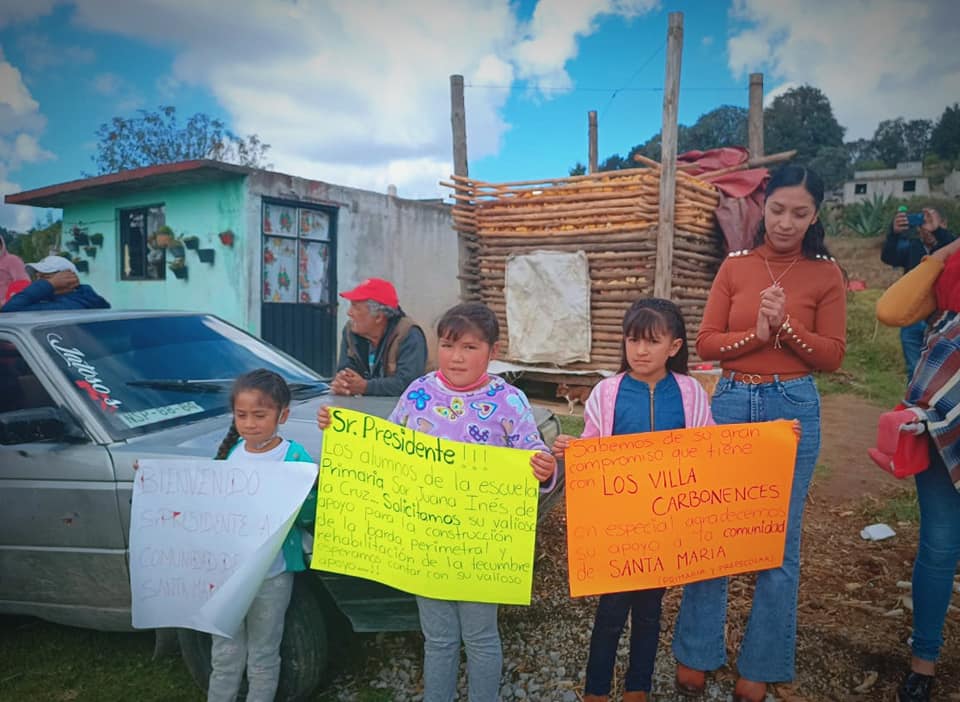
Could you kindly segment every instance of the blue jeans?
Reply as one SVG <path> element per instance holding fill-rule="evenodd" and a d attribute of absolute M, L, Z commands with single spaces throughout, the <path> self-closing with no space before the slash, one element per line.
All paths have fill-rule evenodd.
<path fill-rule="evenodd" d="M 421 627 L 424 637 L 424 702 L 452 702 L 456 696 L 460 659 L 460 643 L 462 639 L 466 648 L 469 702 L 498 702 L 503 659 L 497 621 L 498 606 L 494 604 L 439 600 L 418 596 L 417 600 Z"/>
<path fill-rule="evenodd" d="M 284 617 L 291 598 L 294 576 L 293 572 L 284 572 L 272 578 L 265 579 L 255 597 L 238 632 L 231 638 L 212 635 L 211 656 L 212 669 L 208 684 L 208 702 L 233 702 L 237 697 L 245 668 L 248 681 L 248 690 L 246 698 L 247 702 L 273 702 L 278 687 L 281 663 L 280 648 L 283 635 Z"/>
<path fill-rule="evenodd" d="M 920 529 L 918 550 L 913 571 L 913 625 L 912 648 L 913 655 L 923 660 L 936 662 L 943 642 L 942 631 L 954 584 L 954 577 L 960 557 L 960 495 L 951 482 L 940 453 L 931 445 L 931 458 L 929 468 L 915 476 L 920 509 Z"/>
<path fill-rule="evenodd" d="M 797 599 L 803 509 L 820 447 L 820 398 L 811 375 L 796 379 L 755 385 L 723 378 L 718 381 L 712 404 L 713 417 L 718 424 L 757 422 L 781 419 L 798 419 L 803 430 L 797 452 L 785 539 L 784 557 L 782 566 L 758 572 L 751 611 L 737 664 L 741 676 L 750 680 L 772 682 L 793 680 L 794 674 Z M 717 669 L 727 661 L 724 635 L 727 603 L 727 578 L 719 578 L 685 585 L 673 643 L 673 652 L 678 661 L 688 667 L 704 671 Z"/>
<path fill-rule="evenodd" d="M 665 589 L 635 591 L 602 595 L 599 599 L 591 639 L 586 673 L 585 694 L 609 695 L 619 641 L 627 616 L 631 614 L 631 625 L 629 663 L 624 682 L 624 691 L 650 691 L 660 629 L 661 602 Z"/>
<path fill-rule="evenodd" d="M 926 329 L 926 324 L 923 320 L 912 325 L 900 328 L 900 335 L 901 345 L 905 363 L 908 382 L 912 379 L 913 374 L 921 354 L 924 344 L 924 337 Z"/>

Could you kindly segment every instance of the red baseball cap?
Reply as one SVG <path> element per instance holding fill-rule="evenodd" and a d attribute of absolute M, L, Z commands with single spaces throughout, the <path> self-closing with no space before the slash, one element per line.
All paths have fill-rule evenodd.
<path fill-rule="evenodd" d="M 371 300 L 392 308 L 399 308 L 399 302 L 397 293 L 392 283 L 386 280 L 378 278 L 368 278 L 350 291 L 340 293 L 341 297 L 351 301 L 360 301 Z"/>

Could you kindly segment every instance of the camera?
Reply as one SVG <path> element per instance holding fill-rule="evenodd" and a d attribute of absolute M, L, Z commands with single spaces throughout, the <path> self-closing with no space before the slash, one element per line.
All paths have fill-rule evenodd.
<path fill-rule="evenodd" d="M 907 218 L 909 226 L 913 227 L 917 227 L 922 225 L 924 221 L 924 216 L 922 212 L 916 213 L 908 213 Z"/>

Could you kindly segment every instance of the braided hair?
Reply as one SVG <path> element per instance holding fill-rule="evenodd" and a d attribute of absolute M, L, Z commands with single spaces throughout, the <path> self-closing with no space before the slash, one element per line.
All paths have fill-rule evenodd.
<path fill-rule="evenodd" d="M 236 398 L 241 392 L 250 391 L 257 391 L 274 402 L 280 413 L 289 406 L 291 401 L 291 392 L 284 378 L 275 372 L 266 369 L 260 368 L 241 375 L 235 380 L 231 389 L 230 406 L 232 412 Z M 215 460 L 225 460 L 241 438 L 235 422 L 232 420 L 229 428 L 221 443 L 215 456 Z"/>

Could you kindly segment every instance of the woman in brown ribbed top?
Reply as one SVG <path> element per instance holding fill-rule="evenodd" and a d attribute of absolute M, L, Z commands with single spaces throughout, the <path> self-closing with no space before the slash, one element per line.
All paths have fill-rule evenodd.
<path fill-rule="evenodd" d="M 845 285 L 842 272 L 825 247 L 823 228 L 817 217 L 824 190 L 820 177 L 803 167 L 787 166 L 774 173 L 766 189 L 764 215 L 753 249 L 732 252 L 721 266 L 710 292 L 697 341 L 697 353 L 705 360 L 720 360 L 722 371 L 711 406 L 717 424 L 770 421 L 780 419 L 799 420 L 802 431 L 797 453 L 786 533 L 783 565 L 758 573 L 751 611 L 737 663 L 740 676 L 733 697 L 740 702 L 758 702 L 766 696 L 767 683 L 792 680 L 794 672 L 799 555 L 803 508 L 820 446 L 820 400 L 811 372 L 836 370 L 845 353 Z M 686 585 L 673 639 L 673 650 L 678 662 L 677 683 L 679 691 L 697 695 L 705 686 L 705 671 L 717 669 L 727 662 L 724 635 L 727 601 L 726 577 Z"/>

